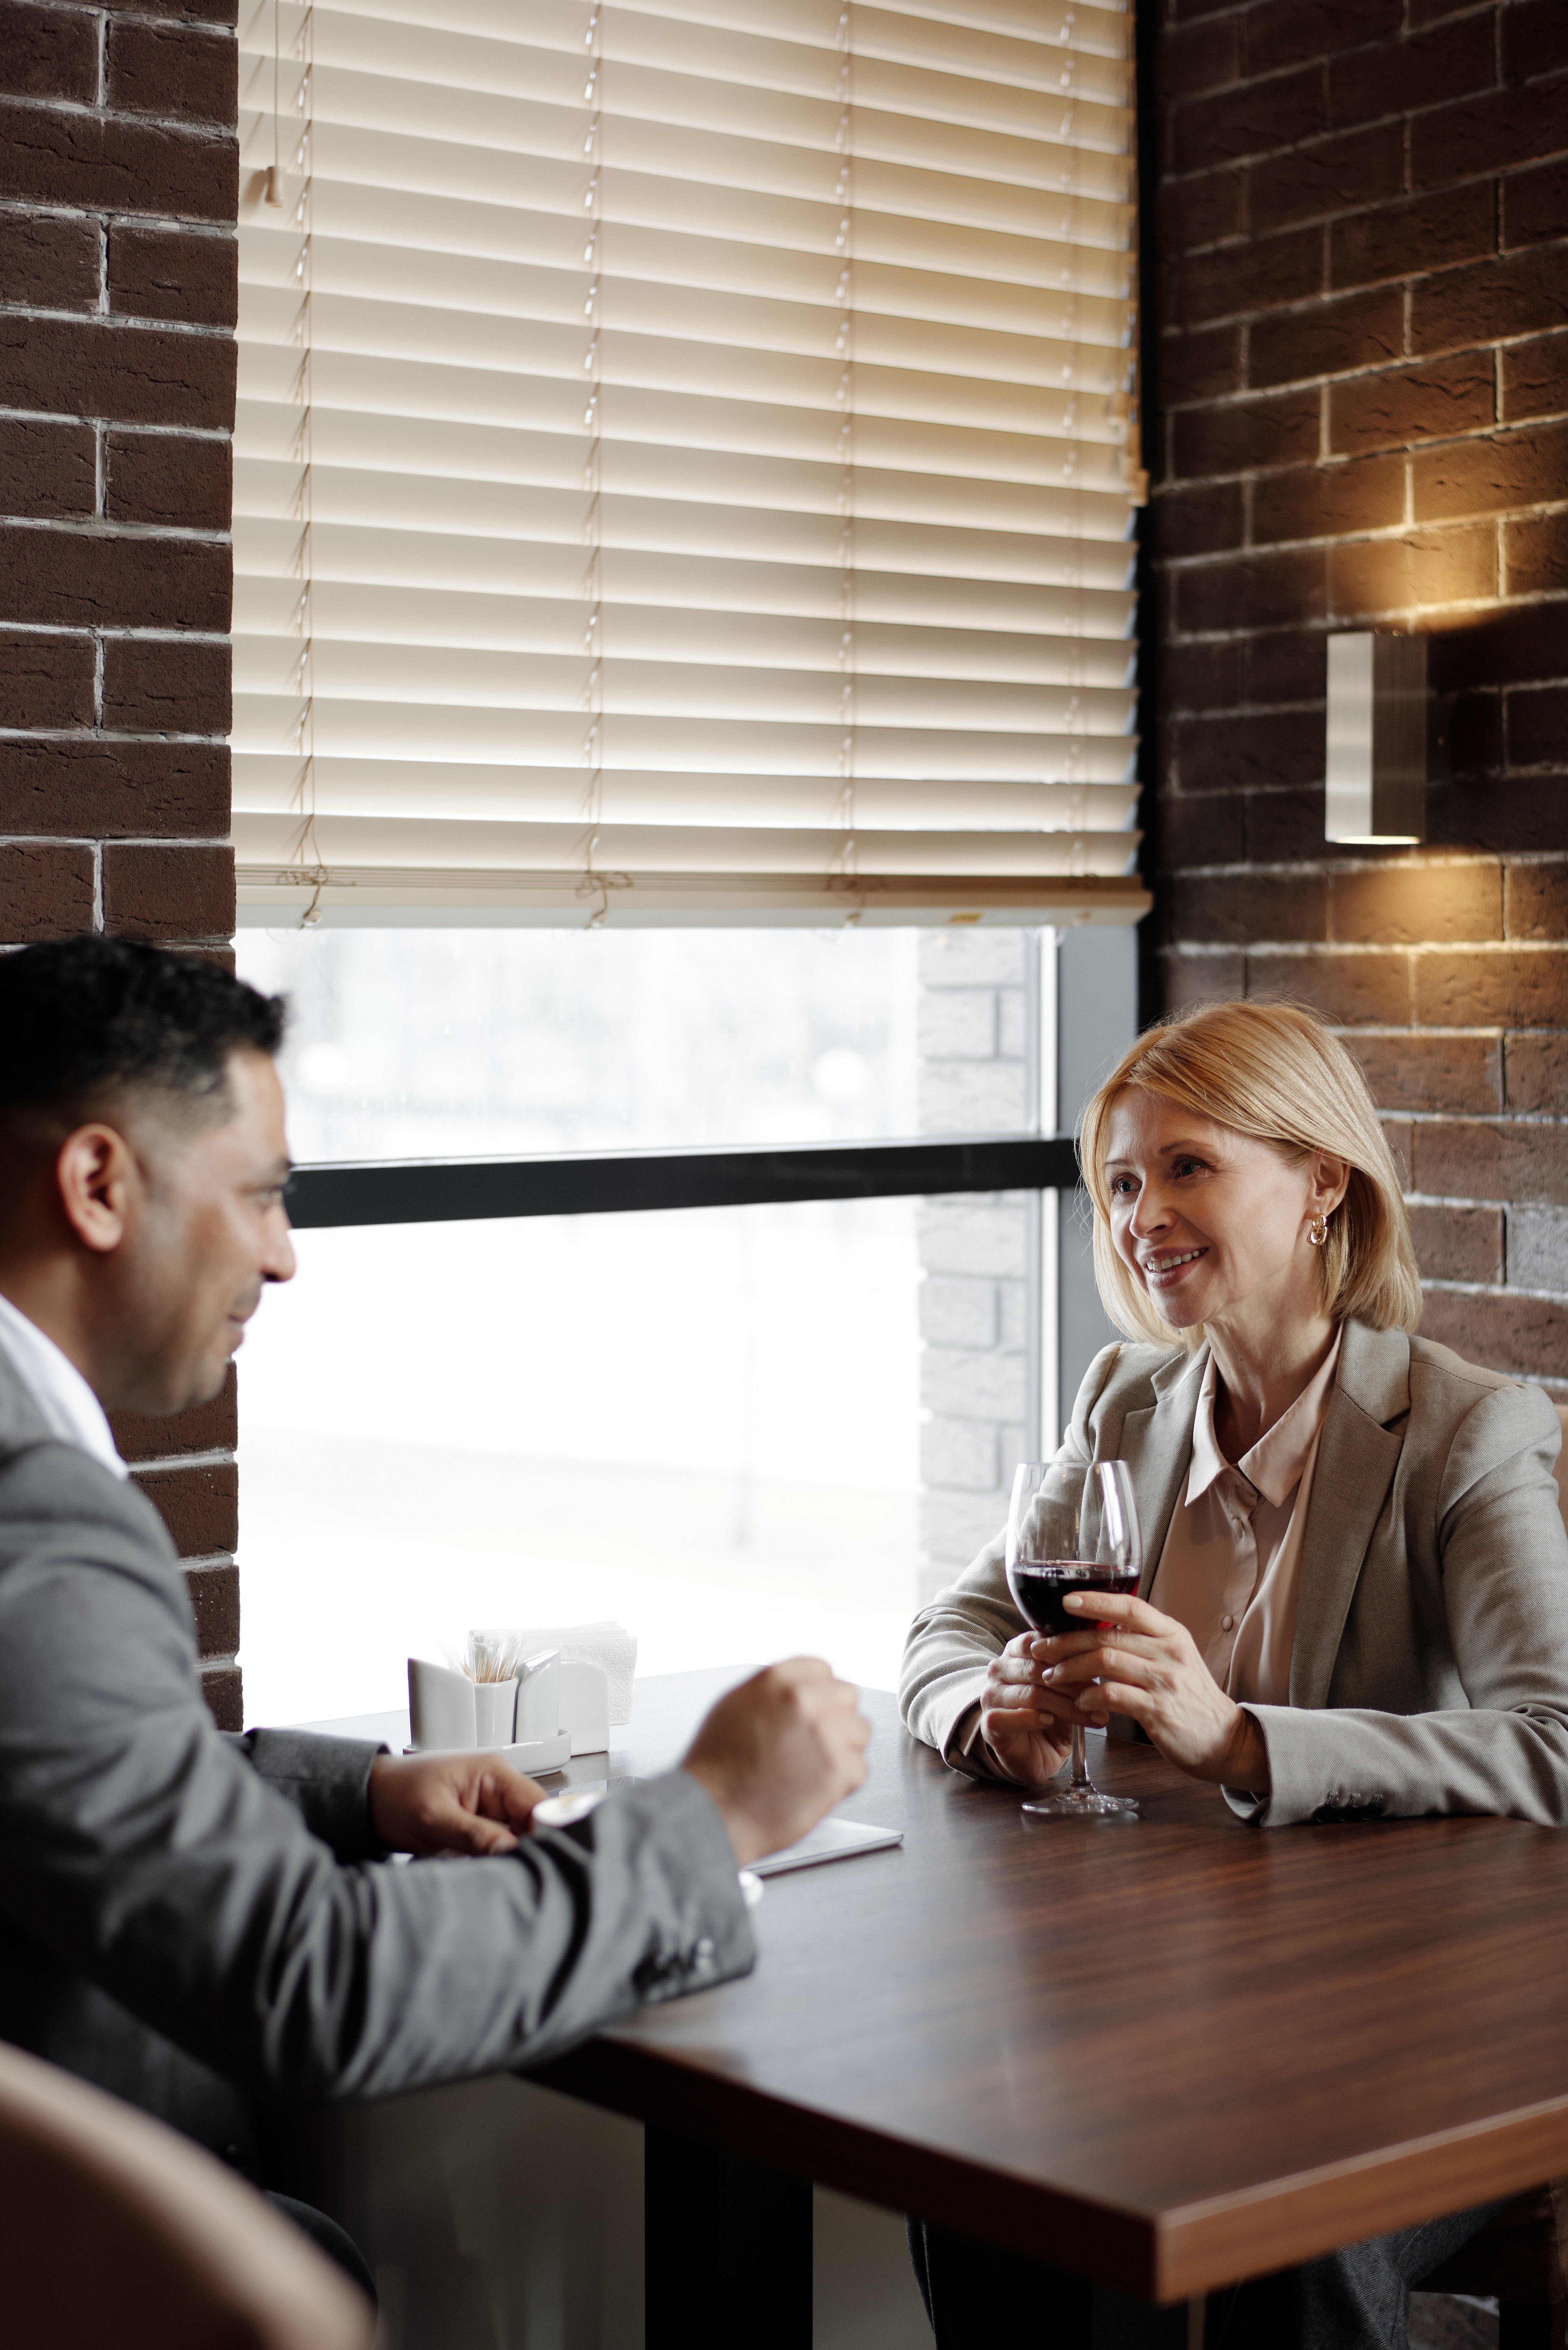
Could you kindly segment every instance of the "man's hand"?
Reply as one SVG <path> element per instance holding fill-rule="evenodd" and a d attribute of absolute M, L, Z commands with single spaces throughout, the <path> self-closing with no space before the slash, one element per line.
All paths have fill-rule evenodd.
<path fill-rule="evenodd" d="M 482 1856 L 513 1851 L 545 1791 L 493 1754 L 458 1752 L 399 1758 L 381 1753 L 372 1763 L 369 1789 L 370 1818 L 375 1833 L 389 1849 L 420 1855 L 453 1854 Z"/>
<path fill-rule="evenodd" d="M 798 1657 L 766 1669 L 729 1692 L 706 1716 L 681 1766 L 705 1788 L 721 1813 L 741 1865 L 799 1840 L 836 1804 L 864 1782 L 870 1725 L 859 1712 L 856 1689 L 836 1678 L 822 1659 Z"/>
<path fill-rule="evenodd" d="M 1265 1742 L 1253 1716 L 1231 1700 L 1213 1679 L 1188 1627 L 1138 1598 L 1101 1592 L 1068 1596 L 1064 1608 L 1098 1620 L 1083 1630 L 1037 1644 L 1047 1661 L 1046 1686 L 1082 1707 L 1081 1720 L 1104 1720 L 1106 1710 L 1129 1716 L 1141 1725 L 1160 1752 L 1191 1776 L 1262 1794 L 1270 1792 L 1271 1777 Z"/>

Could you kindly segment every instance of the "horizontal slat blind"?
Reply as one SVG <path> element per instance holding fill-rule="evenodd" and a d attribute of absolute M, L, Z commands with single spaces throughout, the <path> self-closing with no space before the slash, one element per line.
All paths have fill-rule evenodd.
<path fill-rule="evenodd" d="M 249 919 L 399 920 L 413 910 L 560 922 L 1133 919 L 1146 903 L 1134 879 L 1130 505 L 1136 496 L 1129 9 L 1061 0 L 929 0 L 879 8 L 831 0 L 243 0 L 241 376 L 235 487 L 235 836 Z"/>

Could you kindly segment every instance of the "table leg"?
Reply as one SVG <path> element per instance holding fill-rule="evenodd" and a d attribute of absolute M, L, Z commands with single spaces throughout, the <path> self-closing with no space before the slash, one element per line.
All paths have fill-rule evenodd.
<path fill-rule="evenodd" d="M 810 2183 L 774 2173 L 696 2140 L 649 2125 L 644 2132 L 646 2350 L 732 2350 L 741 2341 L 751 2350 L 811 2350 L 813 2316 L 812 2189 Z"/>

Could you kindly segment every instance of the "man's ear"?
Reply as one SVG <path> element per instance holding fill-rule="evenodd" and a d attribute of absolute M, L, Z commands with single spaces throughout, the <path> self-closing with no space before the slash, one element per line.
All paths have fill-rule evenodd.
<path fill-rule="evenodd" d="M 61 1209 L 80 1243 L 94 1253 L 108 1254 L 122 1243 L 142 1187 L 140 1168 L 125 1138 L 108 1124 L 91 1123 L 74 1130 L 60 1146 L 54 1167 Z"/>

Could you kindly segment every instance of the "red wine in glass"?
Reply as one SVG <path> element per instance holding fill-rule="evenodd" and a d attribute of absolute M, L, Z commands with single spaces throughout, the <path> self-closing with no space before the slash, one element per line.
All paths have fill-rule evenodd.
<path fill-rule="evenodd" d="M 1090 1628 L 1096 1620 L 1084 1612 L 1068 1613 L 1064 1603 L 1071 1593 L 1098 1591 L 1137 1596 L 1139 1569 L 1085 1561 L 1018 1561 L 1008 1572 L 1009 1586 L 1019 1611 L 1035 1630 L 1051 1637 L 1060 1637 L 1069 1632 Z"/>
<path fill-rule="evenodd" d="M 1014 1604 L 1026 1624 L 1049 1638 L 1095 1628 L 1096 1618 L 1087 1612 L 1069 1612 L 1064 1602 L 1075 1593 L 1137 1594 L 1142 1563 L 1141 1541 L 1129 1472 L 1122 1461 L 1096 1462 L 1062 1459 L 1022 1465 L 1016 1470 L 1006 1535 L 1005 1572 Z M 1104 1794 L 1093 1784 L 1087 1767 L 1083 1726 L 1072 1725 L 1070 1783 L 1033 1795 L 1023 1807 L 1034 1817 L 1137 1816 L 1137 1803 Z"/>

